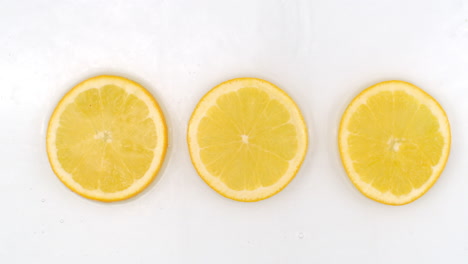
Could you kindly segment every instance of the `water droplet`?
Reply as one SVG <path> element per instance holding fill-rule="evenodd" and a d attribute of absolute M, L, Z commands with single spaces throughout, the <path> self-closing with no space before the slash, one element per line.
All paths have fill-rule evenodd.
<path fill-rule="evenodd" d="M 42 200 L 41 198 L 41 202 L 44 203 L 45 201 L 44 197 Z"/>
<path fill-rule="evenodd" d="M 60 219 L 60 223 L 64 223 L 64 220 L 62 219 Z"/>
<path fill-rule="evenodd" d="M 304 237 L 304 233 L 300 232 L 299 234 L 298 232 L 298 237 L 299 239 L 303 239 Z"/>

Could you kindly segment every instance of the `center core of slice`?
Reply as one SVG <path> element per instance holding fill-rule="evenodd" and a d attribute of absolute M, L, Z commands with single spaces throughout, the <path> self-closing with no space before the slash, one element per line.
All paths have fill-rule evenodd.
<path fill-rule="evenodd" d="M 101 140 L 107 143 L 111 143 L 112 141 L 112 133 L 110 131 L 104 130 L 106 131 L 101 131 L 94 135 L 94 139 Z"/>
<path fill-rule="evenodd" d="M 388 141 L 387 144 L 389 145 L 389 149 L 393 152 L 398 152 L 402 143 L 403 143 L 404 139 L 391 137 Z"/>
<path fill-rule="evenodd" d="M 242 135 L 241 136 L 242 141 L 244 144 L 248 144 L 249 142 L 249 136 L 244 134 Z"/>

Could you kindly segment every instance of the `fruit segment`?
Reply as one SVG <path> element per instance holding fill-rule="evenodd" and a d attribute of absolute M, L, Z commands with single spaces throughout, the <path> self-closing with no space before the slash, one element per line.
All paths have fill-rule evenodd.
<path fill-rule="evenodd" d="M 361 192 L 372 199 L 384 203 L 397 205 L 409 203 L 424 194 L 434 183 L 441 173 L 448 158 L 451 138 L 449 124 L 446 114 L 435 100 L 419 88 L 411 84 L 400 81 L 389 81 L 374 85 L 364 91 L 354 99 L 345 112 L 341 122 L 339 134 L 339 144 L 342 161 L 349 177 Z"/>
<path fill-rule="evenodd" d="M 188 141 L 192 161 L 200 175 L 210 186 L 223 195 L 236 200 L 245 201 L 254 201 L 264 199 L 280 191 L 294 176 L 304 157 L 307 144 L 307 138 L 305 125 L 299 110 L 292 100 L 281 90 L 272 84 L 259 79 L 249 78 L 241 78 L 232 80 L 221 84 L 208 93 L 200 102 L 193 114 L 189 124 Z"/>
<path fill-rule="evenodd" d="M 156 102 L 144 88 L 129 80 L 114 76 L 99 76 L 85 81 L 74 88 L 62 99 L 51 118 L 47 136 L 47 149 L 52 168 L 60 179 L 74 191 L 88 198 L 105 201 L 113 201 L 125 199 L 134 195 L 144 189 L 155 176 L 160 167 L 163 160 L 167 144 L 166 126 L 161 112 Z"/>

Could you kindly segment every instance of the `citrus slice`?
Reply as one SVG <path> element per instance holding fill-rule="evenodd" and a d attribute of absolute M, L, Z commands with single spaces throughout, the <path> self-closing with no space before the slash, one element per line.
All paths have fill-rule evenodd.
<path fill-rule="evenodd" d="M 139 193 L 154 179 L 162 164 L 167 149 L 167 130 L 163 115 L 155 99 L 140 85 L 125 78 L 114 76 L 98 76 L 84 81 L 69 91 L 58 104 L 50 119 L 47 134 L 47 152 L 52 169 L 61 181 L 73 191 L 87 198 L 108 202 L 126 199 Z"/>
<path fill-rule="evenodd" d="M 387 81 L 375 85 L 363 91 L 353 100 L 344 113 L 341 121 L 338 140 L 341 157 L 344 167 L 351 180 L 358 190 L 368 197 L 379 202 L 392 205 L 401 205 L 409 203 L 422 196 L 437 180 L 444 168 L 449 156 L 451 137 L 448 118 L 440 105 L 429 95 L 419 88 L 409 83 L 401 81 Z"/>
<path fill-rule="evenodd" d="M 220 84 L 205 95 L 198 104 L 190 120 L 188 128 L 188 144 L 192 162 L 198 173 L 205 182 L 221 195 L 235 200 L 249 202 L 265 199 L 281 191 L 295 176 L 305 156 L 307 147 L 307 132 L 305 123 L 299 109 L 291 98 L 283 91 L 274 85 L 264 80 L 252 78 L 238 78 Z"/>

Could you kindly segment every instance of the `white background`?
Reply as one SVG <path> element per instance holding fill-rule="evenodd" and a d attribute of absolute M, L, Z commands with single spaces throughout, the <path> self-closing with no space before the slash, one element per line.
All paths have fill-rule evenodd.
<path fill-rule="evenodd" d="M 220 1 L 16 1 L 0 0 L 0 242 L 0 263 L 159 263 L 468 263 L 468 0 L 408 0 Z M 154 95 L 164 110 L 170 129 L 170 146 L 164 168 L 156 180 L 144 193 L 129 201 L 110 204 L 91 201 L 74 194 L 59 181 L 50 169 L 45 150 L 45 131 L 49 117 L 60 98 L 79 81 L 100 74 L 118 74 L 140 82 Z M 302 110 L 309 128 L 311 143 L 305 162 L 296 177 L 284 191 L 269 199 L 254 203 L 235 202 L 218 195 L 201 180 L 191 165 L 185 139 L 187 122 L 198 100 L 212 87 L 225 80 L 246 76 L 263 78 L 276 84 L 290 94 Z M 337 153 L 337 126 L 345 107 L 358 92 L 374 83 L 392 79 L 401 79 L 420 86 L 437 99 L 446 110 L 452 126 L 453 145 L 448 164 L 440 179 L 426 195 L 409 205 L 396 207 L 380 204 L 366 198 L 355 189 L 344 172 Z"/>

